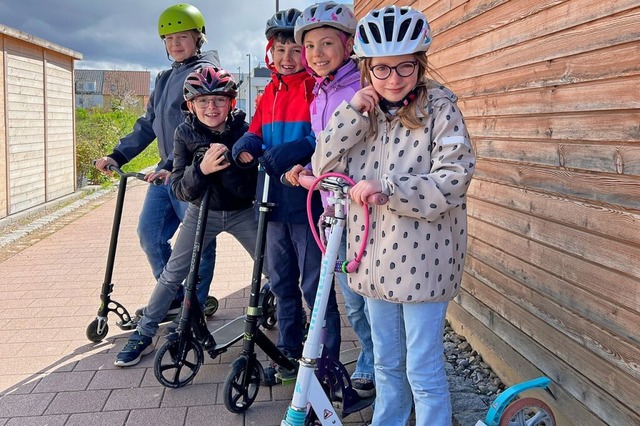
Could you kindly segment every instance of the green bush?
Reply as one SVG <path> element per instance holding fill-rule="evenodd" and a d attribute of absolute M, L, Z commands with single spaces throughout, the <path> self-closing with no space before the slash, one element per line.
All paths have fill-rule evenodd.
<path fill-rule="evenodd" d="M 76 160 L 77 174 L 80 182 L 86 178 L 88 183 L 95 184 L 105 184 L 110 180 L 92 165 L 92 161 L 109 154 L 117 144 L 120 138 L 130 133 L 139 114 L 133 111 L 123 110 L 107 111 L 96 109 L 87 109 L 77 108 L 76 113 Z M 136 171 L 144 169 L 157 163 L 159 159 L 157 144 L 153 143 L 139 155 L 122 168 L 127 171 Z"/>

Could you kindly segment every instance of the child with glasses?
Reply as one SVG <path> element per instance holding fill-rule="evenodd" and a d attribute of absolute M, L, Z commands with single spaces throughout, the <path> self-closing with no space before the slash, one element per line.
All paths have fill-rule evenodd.
<path fill-rule="evenodd" d="M 168 310 L 171 301 L 189 273 L 200 206 L 205 190 L 209 190 L 209 205 L 203 247 L 207 247 L 223 231 L 234 236 L 253 258 L 257 234 L 257 224 L 253 212 L 258 168 L 241 169 L 228 161 L 225 153 L 230 152 L 236 142 L 248 129 L 244 112 L 235 108 L 237 88 L 233 78 L 227 71 L 212 67 L 204 67 L 189 74 L 184 82 L 182 110 L 188 112 L 184 122 L 177 127 L 174 136 L 174 159 L 172 177 L 172 187 L 178 199 L 189 203 L 170 258 L 161 274 L 139 321 L 136 330 L 116 359 L 115 366 L 124 367 L 137 364 L 142 356 L 153 351 L 152 339 L 157 332 L 159 324 Z"/>
<path fill-rule="evenodd" d="M 426 53 L 431 41 L 430 28 L 424 15 L 409 7 L 389 6 L 379 10 L 372 10 L 358 22 L 354 50 L 360 58 L 362 89 L 337 109 L 320 135 L 311 161 L 315 174 L 333 171 L 346 173 L 357 182 L 350 194 L 353 201 L 363 206 L 369 195 L 380 192 L 389 196 L 385 206 L 370 206 L 370 240 L 358 271 L 349 275 L 350 287 L 367 298 L 374 350 L 376 394 L 372 425 L 407 425 L 414 405 L 416 425 L 451 426 L 451 405 L 444 360 L 443 333 L 447 304 L 460 292 L 467 241 L 466 193 L 474 171 L 475 157 L 462 115 L 456 104 L 456 96 L 448 89 L 426 76 L 428 65 Z M 353 212 L 348 218 L 348 231 L 364 227 L 362 215 Z M 348 247 L 357 247 L 357 232 L 348 232 Z"/>

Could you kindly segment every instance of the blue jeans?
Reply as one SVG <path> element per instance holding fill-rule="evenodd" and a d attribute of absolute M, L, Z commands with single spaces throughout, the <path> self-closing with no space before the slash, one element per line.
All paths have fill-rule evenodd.
<path fill-rule="evenodd" d="M 170 185 L 162 185 L 158 186 L 150 184 L 148 188 L 140 216 L 137 230 L 141 247 L 145 253 L 152 270 L 154 278 L 158 280 L 172 253 L 172 248 L 170 242 L 184 217 L 189 203 L 180 201 L 176 197 Z M 215 239 L 203 249 L 199 272 L 201 278 L 197 293 L 199 301 L 203 307 L 209 293 L 210 285 L 212 280 L 215 257 L 216 242 Z M 181 298 L 179 293 L 177 298 Z"/>
<path fill-rule="evenodd" d="M 158 325 L 168 312 L 171 302 L 184 281 L 187 277 L 189 272 L 194 244 L 199 207 L 194 205 L 189 205 L 185 215 L 183 223 L 175 243 L 172 254 L 157 283 L 143 312 L 143 316 L 139 322 L 137 328 L 142 335 L 153 337 L 157 333 Z M 203 244 L 205 248 L 214 240 L 219 233 L 226 232 L 235 237 L 253 258 L 256 243 L 257 227 L 253 207 L 244 210 L 234 211 L 209 211 Z"/>
<path fill-rule="evenodd" d="M 360 379 L 374 380 L 374 362 L 373 345 L 367 307 L 365 298 L 357 293 L 349 287 L 347 274 L 341 273 L 335 273 L 335 278 L 340 288 L 344 301 L 345 310 L 347 318 L 359 340 L 361 349 L 356 365 L 355 371 L 351 376 L 351 380 Z M 344 234 L 339 249 L 339 260 L 346 260 L 346 239 Z"/>
<path fill-rule="evenodd" d="M 412 401 L 415 406 L 416 426 L 450 426 L 452 414 L 449 389 L 445 369 L 443 336 L 445 313 L 449 302 L 429 303 L 410 303 L 400 304 L 367 297 L 374 347 L 376 391 L 375 406 L 371 426 L 403 426 L 408 424 L 411 412 Z"/>
<path fill-rule="evenodd" d="M 304 330 L 302 320 L 304 312 L 302 302 L 302 296 L 312 310 L 319 282 L 322 253 L 315 242 L 308 224 L 291 224 L 276 222 L 269 222 L 267 230 L 266 260 L 271 289 L 276 298 L 277 317 L 279 333 L 277 347 L 288 357 L 297 359 L 302 356 Z M 325 346 L 330 354 L 339 359 L 340 347 L 340 315 L 336 299 L 335 290 L 332 285 L 326 313 L 326 323 Z"/>

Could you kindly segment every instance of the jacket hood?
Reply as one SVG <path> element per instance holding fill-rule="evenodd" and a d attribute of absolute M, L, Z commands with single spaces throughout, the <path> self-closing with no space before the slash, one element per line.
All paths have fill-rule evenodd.
<path fill-rule="evenodd" d="M 336 73 L 329 78 L 325 77 L 320 77 L 314 76 L 316 83 L 313 91 L 314 95 L 317 95 L 319 90 L 323 87 L 327 90 L 332 89 L 339 90 L 344 87 L 351 86 L 360 80 L 360 74 L 358 71 L 358 66 L 355 60 L 350 59 L 338 69 Z"/>

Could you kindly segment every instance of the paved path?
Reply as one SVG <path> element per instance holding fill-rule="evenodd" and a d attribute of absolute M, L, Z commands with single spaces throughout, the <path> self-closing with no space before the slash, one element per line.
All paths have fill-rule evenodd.
<path fill-rule="evenodd" d="M 85 336 L 87 325 L 95 318 L 104 275 L 116 194 L 112 192 L 99 198 L 72 219 L 57 225 L 45 220 L 41 230 L 31 229 L 18 250 L 12 249 L 10 244 L 0 245 L 0 425 L 151 425 L 279 425 L 291 397 L 293 386 L 261 387 L 256 401 L 246 413 L 237 415 L 226 411 L 222 398 L 224 380 L 240 350 L 238 343 L 215 360 L 205 355 L 205 362 L 192 383 L 180 389 L 168 389 L 158 383 L 153 372 L 153 355 L 146 356 L 138 366 L 123 369 L 113 366 L 113 359 L 131 333 L 115 326 L 116 315 L 109 316 L 110 330 L 104 342 L 90 343 Z M 112 297 L 131 311 L 145 304 L 155 283 L 144 255 L 139 247 L 136 232 L 137 218 L 146 188 L 145 183 L 129 182 L 113 277 L 114 289 Z M 250 257 L 232 237 L 225 234 L 219 238 L 217 263 L 211 292 L 220 300 L 220 309 L 208 323 L 211 331 L 242 314 L 247 302 L 252 264 Z M 343 419 L 344 424 L 361 425 L 370 420 L 371 410 L 367 409 Z M 355 347 L 355 336 L 343 316 L 343 349 Z M 275 340 L 275 330 L 268 333 Z M 155 339 L 162 344 L 163 337 Z"/>

